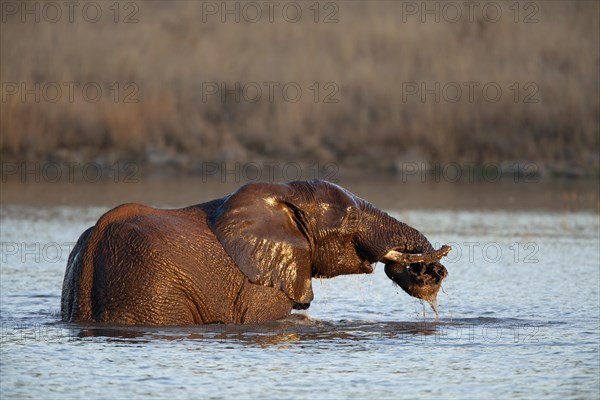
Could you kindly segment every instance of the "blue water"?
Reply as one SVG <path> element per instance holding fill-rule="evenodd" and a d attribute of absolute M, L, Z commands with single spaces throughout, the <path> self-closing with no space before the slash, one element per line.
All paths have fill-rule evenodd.
<path fill-rule="evenodd" d="M 64 324 L 60 320 L 60 291 L 68 251 L 81 232 L 107 209 L 103 207 L 40 207 L 10 205 L 1 207 L 1 232 L 0 365 L 2 398 L 302 398 L 449 398 L 453 399 L 538 398 L 598 399 L 600 395 L 600 267 L 599 215 L 593 212 L 421 211 L 390 213 L 424 232 L 432 242 L 453 244 L 454 249 L 445 263 L 450 274 L 439 297 L 440 321 L 435 322 L 433 311 L 392 284 L 379 264 L 372 276 L 349 276 L 313 282 L 315 300 L 309 309 L 284 321 L 244 326 L 221 325 L 157 328 Z"/>

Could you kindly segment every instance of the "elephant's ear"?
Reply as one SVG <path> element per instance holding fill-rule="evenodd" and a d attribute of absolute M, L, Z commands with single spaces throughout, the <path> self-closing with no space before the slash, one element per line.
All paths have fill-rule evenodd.
<path fill-rule="evenodd" d="M 304 213 L 295 203 L 293 189 L 283 184 L 273 184 L 257 183 L 244 186 L 224 200 L 221 206 L 213 212 L 209 219 L 211 228 L 226 251 L 244 274 L 254 283 L 272 287 L 282 290 L 296 303 L 309 304 L 313 298 L 311 281 L 312 275 L 308 222 Z"/>

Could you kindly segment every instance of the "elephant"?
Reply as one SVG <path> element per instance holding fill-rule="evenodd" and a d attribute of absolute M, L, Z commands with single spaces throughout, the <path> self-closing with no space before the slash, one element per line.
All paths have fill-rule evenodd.
<path fill-rule="evenodd" d="M 372 273 L 376 262 L 385 262 L 387 276 L 411 295 L 425 299 L 437 290 L 448 273 L 429 241 L 417 230 L 397 220 L 345 189 L 329 181 L 311 180 L 282 183 L 248 183 L 225 197 L 178 209 L 159 209 L 132 203 L 120 205 L 101 216 L 96 224 L 83 232 L 68 257 L 61 295 L 61 318 L 68 322 L 93 322 L 123 325 L 186 325 L 216 323 L 256 323 L 286 318 L 295 309 L 308 309 L 313 299 L 312 278 L 330 278 L 338 275 Z M 411 267 L 420 273 L 414 276 L 406 273 Z"/>

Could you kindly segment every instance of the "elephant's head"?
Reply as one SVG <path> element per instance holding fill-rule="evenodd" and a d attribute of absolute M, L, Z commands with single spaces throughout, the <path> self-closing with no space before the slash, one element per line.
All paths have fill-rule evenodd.
<path fill-rule="evenodd" d="M 384 258 L 386 263 L 385 269 L 386 275 L 411 296 L 426 300 L 432 305 L 437 314 L 437 294 L 441 286 L 441 282 L 448 274 L 446 268 L 438 261 L 443 257 L 447 255 L 452 248 L 446 245 L 439 250 L 422 254 L 406 253 L 402 253 L 395 250 L 390 251 Z"/>
<path fill-rule="evenodd" d="M 274 287 L 282 290 L 295 302 L 295 308 L 307 308 L 313 298 L 311 282 L 312 277 L 331 277 L 343 274 L 372 273 L 374 263 L 380 261 L 386 263 L 386 274 L 409 294 L 421 298 L 427 298 L 423 291 L 426 287 L 439 285 L 447 273 L 444 267 L 435 260 L 423 260 L 424 274 L 433 278 L 420 285 L 411 272 L 404 267 L 419 265 L 415 260 L 407 260 L 398 255 L 416 254 L 435 254 L 431 244 L 419 231 L 395 219 L 339 186 L 328 182 L 316 181 L 297 181 L 284 184 L 255 183 L 246 185 L 224 199 L 223 203 L 210 215 L 210 226 L 229 255 L 251 282 Z"/>

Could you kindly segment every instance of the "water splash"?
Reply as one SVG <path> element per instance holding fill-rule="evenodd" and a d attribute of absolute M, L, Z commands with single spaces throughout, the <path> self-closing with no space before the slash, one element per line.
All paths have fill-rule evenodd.
<path fill-rule="evenodd" d="M 436 321 L 439 321 L 439 310 L 438 305 L 437 298 L 432 298 L 434 299 L 427 300 L 427 301 L 432 309 L 435 313 L 436 319 Z"/>
<path fill-rule="evenodd" d="M 439 309 L 438 305 L 437 298 L 432 298 L 434 299 L 421 299 L 421 303 L 423 306 L 423 317 L 425 320 L 426 316 L 426 308 L 425 304 L 423 300 L 428 303 L 435 314 L 435 320 L 439 322 Z"/>

